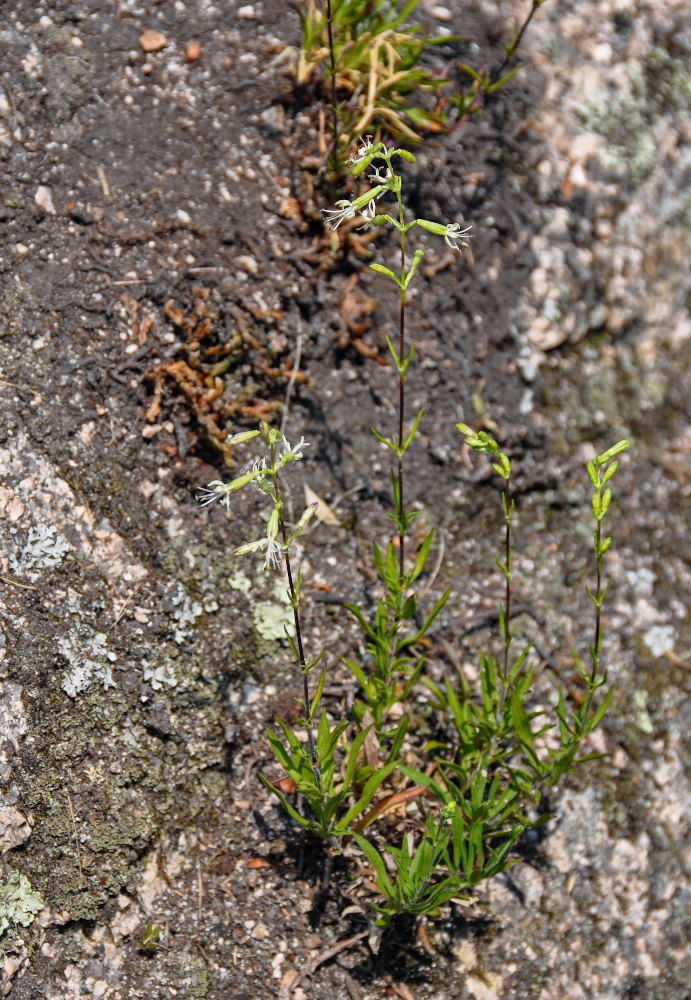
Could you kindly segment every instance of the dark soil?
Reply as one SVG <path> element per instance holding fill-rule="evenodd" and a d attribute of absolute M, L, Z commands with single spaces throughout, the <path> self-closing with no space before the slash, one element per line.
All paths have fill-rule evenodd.
<path fill-rule="evenodd" d="M 286 74 L 265 68 L 282 45 L 298 43 L 298 19 L 289 4 L 263 0 L 250 18 L 208 3 L 13 2 L 4 13 L 0 44 L 4 95 L 0 231 L 3 488 L 2 628 L 7 655 L 0 663 L 6 705 L 19 691 L 27 725 L 7 744 L 0 784 L 4 802 L 31 816 L 32 834 L 5 856 L 41 893 L 49 907 L 27 932 L 27 960 L 10 981 L 13 997 L 297 998 L 516 998 L 597 995 L 567 990 L 560 941 L 579 940 L 583 965 L 595 968 L 625 932 L 603 910 L 618 872 L 613 844 L 649 842 L 641 877 L 650 909 L 666 907 L 655 944 L 656 974 L 641 972 L 631 937 L 617 988 L 603 971 L 603 998 L 691 996 L 675 956 L 684 948 L 683 870 L 674 810 L 658 821 L 649 796 L 667 785 L 654 760 L 679 753 L 689 622 L 679 624 L 680 652 L 665 659 L 644 644 L 639 631 L 690 598 L 689 486 L 670 452 L 650 471 L 658 436 L 683 441 L 689 419 L 689 342 L 655 361 L 662 391 L 642 416 L 639 377 L 626 362 L 642 330 L 592 331 L 578 344 L 563 344 L 527 382 L 515 312 L 536 263 L 530 245 L 545 210 L 534 173 L 550 141 L 539 126 L 544 80 L 529 66 L 460 129 L 425 141 L 403 178 L 406 207 L 420 218 L 473 223 L 472 255 L 462 258 L 420 231 L 425 257 L 407 318 L 416 353 L 408 385 L 409 415 L 425 410 L 407 470 L 409 496 L 444 547 L 428 601 L 450 584 L 454 594 L 434 629 L 430 672 L 439 679 L 450 670 L 449 645 L 466 664 L 496 635 L 497 576 L 490 569 L 502 522 L 498 482 L 462 448 L 457 420 L 492 429 L 517 467 L 518 542 L 525 568 L 517 589 L 519 635 L 536 640 L 539 698 L 550 701 L 557 679 L 573 685 L 572 641 L 586 657 L 591 630 L 588 493 L 582 458 L 624 436 L 638 438 L 637 457 L 621 461 L 611 525 L 616 586 L 606 644 L 617 694 L 596 746 L 614 756 L 567 780 L 567 806 L 549 802 L 556 818 L 513 878 L 484 889 L 470 908 L 450 907 L 420 935 L 401 925 L 374 957 L 356 863 L 339 858 L 331 872 L 321 847 L 305 840 L 271 800 L 256 773 L 278 774 L 262 731 L 276 714 L 288 719 L 300 685 L 283 633 L 282 585 L 231 550 L 261 532 L 262 503 L 242 495 L 229 512 L 199 509 L 194 492 L 212 479 L 231 477 L 253 454 L 251 445 L 233 452 L 219 442 L 224 427 L 251 428 L 265 418 L 311 444 L 293 479 L 293 503 L 299 515 L 304 484 L 337 509 L 341 527 L 320 524 L 305 542 L 303 571 L 307 646 L 329 650 L 327 701 L 336 717 L 351 697 L 339 658 L 360 651 L 341 604 L 373 601 L 370 542 L 388 540 L 389 462 L 369 428 L 393 429 L 395 383 L 385 338 L 396 326 L 395 297 L 367 263 L 395 255 L 395 243 L 344 230 L 330 239 L 319 216 L 335 195 L 323 173 L 315 106 L 301 105 Z M 510 27 L 475 12 L 470 23 L 459 5 L 450 27 L 473 40 L 475 62 L 491 64 Z M 145 57 L 137 40 L 147 26 L 166 34 L 167 48 Z M 656 572 L 655 614 L 641 605 L 641 571 Z M 590 875 L 566 890 L 572 844 Z M 469 43 L 449 43 L 435 58 L 469 59 Z M 147 923 L 162 929 L 150 955 L 140 945 Z M 600 295 L 597 272 L 581 289 L 589 303 Z M 187 62 L 184 48 L 195 38 L 202 45 L 199 61 Z M 585 196 L 573 215 L 596 211 Z M 54 212 L 39 195 L 38 187 L 50 189 Z"/>

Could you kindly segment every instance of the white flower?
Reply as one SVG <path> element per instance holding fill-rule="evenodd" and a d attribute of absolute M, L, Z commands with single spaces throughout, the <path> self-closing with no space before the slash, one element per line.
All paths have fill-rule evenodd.
<path fill-rule="evenodd" d="M 422 219 L 418 219 L 415 223 L 432 234 L 444 237 L 445 241 L 452 249 L 461 250 L 461 247 L 470 245 L 463 238 L 469 236 L 470 232 L 471 226 L 461 230 L 459 223 L 447 224 L 437 223 Z"/>
<path fill-rule="evenodd" d="M 219 481 L 214 481 L 208 484 L 208 488 L 201 488 L 197 495 L 197 499 L 203 507 L 210 506 L 217 500 L 223 498 L 221 502 L 227 505 L 229 496 L 226 484 Z"/>
<path fill-rule="evenodd" d="M 454 223 L 446 226 L 445 232 L 443 233 L 445 241 L 450 248 L 460 251 L 462 246 L 466 247 L 469 245 L 464 238 L 470 234 L 471 225 L 461 231 L 460 223 Z"/>
<path fill-rule="evenodd" d="M 378 228 L 372 221 L 376 215 L 376 205 L 373 198 L 369 203 L 368 207 L 362 210 L 362 216 L 365 220 L 365 223 L 361 226 L 357 227 L 359 230 L 374 231 Z"/>
<path fill-rule="evenodd" d="M 284 435 L 282 439 L 283 445 L 283 450 L 280 457 L 282 464 L 302 459 L 304 447 L 309 446 L 309 442 L 305 441 L 303 436 L 295 446 L 292 447 Z"/>
<path fill-rule="evenodd" d="M 354 218 L 357 213 L 355 206 L 349 200 L 340 200 L 336 202 L 337 208 L 322 210 L 324 214 L 328 216 L 326 221 L 329 228 L 335 231 L 343 220 Z"/>
<path fill-rule="evenodd" d="M 368 179 L 372 182 L 378 185 L 388 186 L 388 181 L 395 175 L 387 164 L 386 173 L 387 174 L 381 175 L 380 170 L 384 169 L 377 166 L 372 167 L 375 173 L 368 175 Z"/>
<path fill-rule="evenodd" d="M 266 538 L 266 551 L 264 563 L 264 570 L 270 567 L 278 569 L 284 554 L 284 548 L 282 544 L 275 539 Z"/>
<path fill-rule="evenodd" d="M 273 568 L 279 568 L 285 550 L 283 545 L 275 538 L 265 537 L 252 542 L 243 544 L 234 550 L 234 555 L 240 555 L 265 550 L 264 569 L 270 566 Z"/>
<path fill-rule="evenodd" d="M 241 489 L 253 480 L 257 479 L 258 471 L 264 467 L 259 465 L 258 467 L 242 475 L 229 483 L 225 484 L 218 480 L 210 482 L 206 488 L 202 488 L 197 495 L 197 499 L 204 507 L 209 506 L 218 500 L 229 509 L 230 505 L 230 495 L 235 492 Z"/>
<path fill-rule="evenodd" d="M 362 145 L 354 157 L 348 158 L 347 162 L 349 163 L 356 164 L 366 157 L 373 147 L 372 145 L 371 136 L 366 136 L 362 141 Z"/>

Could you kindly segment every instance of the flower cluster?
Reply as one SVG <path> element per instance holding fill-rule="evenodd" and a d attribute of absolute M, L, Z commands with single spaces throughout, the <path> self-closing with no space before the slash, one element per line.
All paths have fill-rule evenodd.
<path fill-rule="evenodd" d="M 353 176 L 357 177 L 371 166 L 374 171 L 366 176 L 374 186 L 353 200 L 338 200 L 335 208 L 323 210 L 326 217 L 326 226 L 335 231 L 343 221 L 353 219 L 360 214 L 365 223 L 357 228 L 373 231 L 388 222 L 403 233 L 413 226 L 418 225 L 435 235 L 442 236 L 448 246 L 461 252 L 461 248 L 468 246 L 467 238 L 470 234 L 470 226 L 462 230 L 459 223 L 442 224 L 419 219 L 404 223 L 401 199 L 401 177 L 394 172 L 391 163 L 393 156 L 398 156 L 411 163 L 416 158 L 407 151 L 400 149 L 388 149 L 382 142 L 373 144 L 370 137 L 366 137 L 356 155 L 348 160 Z M 398 221 L 387 214 L 376 215 L 376 202 L 387 190 L 397 196 L 400 217 Z M 374 159 L 384 161 L 383 167 L 373 164 Z"/>
<path fill-rule="evenodd" d="M 255 460 L 249 470 L 227 484 L 217 480 L 210 482 L 206 488 L 201 488 L 196 498 L 205 508 L 217 501 L 229 508 L 232 495 L 251 483 L 271 498 L 272 506 L 268 519 L 266 535 L 254 541 L 245 543 L 234 550 L 235 555 L 261 551 L 265 553 L 264 568 L 278 568 L 291 543 L 303 530 L 318 506 L 316 502 L 307 508 L 293 533 L 287 538 L 282 521 L 282 505 L 278 485 L 278 472 L 286 465 L 303 458 L 303 449 L 309 445 L 302 436 L 296 445 L 291 445 L 285 436 L 278 431 L 263 424 L 261 434 L 270 449 L 270 463 L 264 458 Z M 283 534 L 283 541 L 278 535 Z"/>

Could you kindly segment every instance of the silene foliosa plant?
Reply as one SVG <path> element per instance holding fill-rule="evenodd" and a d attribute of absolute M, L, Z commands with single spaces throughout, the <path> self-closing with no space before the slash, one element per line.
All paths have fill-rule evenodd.
<path fill-rule="evenodd" d="M 319 666 L 324 655 L 306 656 L 301 625 L 300 574 L 293 566 L 294 545 L 315 512 L 316 504 L 307 507 L 297 524 L 287 524 L 282 480 L 291 464 L 303 458 L 305 440 L 292 447 L 279 431 L 263 423 L 258 431 L 239 432 L 230 442 L 237 445 L 259 437 L 267 453 L 231 482 L 212 481 L 199 498 L 204 505 L 219 501 L 229 507 L 234 493 L 252 485 L 268 498 L 266 534 L 235 549 L 236 554 L 263 552 L 265 568 L 284 568 L 295 629 L 285 634 L 303 681 L 294 723 L 280 722 L 266 734 L 277 763 L 296 787 L 292 795 L 264 776 L 260 777 L 296 824 L 323 839 L 328 852 L 353 854 L 372 870 L 379 897 L 372 900 L 378 935 L 399 914 L 435 914 L 443 902 L 468 899 L 478 884 L 517 863 L 516 844 L 527 830 L 548 820 L 539 807 L 547 791 L 568 772 L 599 755 L 580 751 L 585 739 L 603 717 L 612 695 L 601 660 L 602 608 L 607 594 L 602 561 L 611 543 L 602 526 L 612 499 L 611 480 L 617 468 L 616 457 L 630 445 L 623 439 L 586 464 L 591 485 L 596 585 L 586 589 L 594 607 L 594 630 L 587 664 L 571 649 L 584 691 L 574 711 L 560 689 L 553 719 L 534 709 L 530 645 L 514 654 L 511 609 L 513 524 L 512 463 L 491 435 L 459 422 L 457 428 L 469 448 L 488 457 L 501 482 L 504 529 L 496 562 L 505 583 L 499 605 L 499 651 L 480 654 L 477 689 L 471 686 L 461 670 L 440 685 L 425 672 L 428 633 L 450 597 L 450 589 L 427 605 L 417 589 L 435 539 L 431 531 L 411 553 L 410 528 L 419 512 L 406 506 L 405 458 L 418 433 L 422 411 L 406 423 L 406 376 L 415 354 L 406 334 L 406 299 L 424 252 L 410 245 L 416 229 L 423 229 L 460 252 L 468 244 L 469 228 L 405 216 L 399 163 L 415 161 L 411 152 L 366 139 L 348 164 L 356 180 L 370 182 L 365 192 L 326 211 L 327 225 L 334 230 L 345 220 L 361 218 L 364 230 L 394 229 L 399 247 L 397 264 L 369 266 L 395 287 L 399 305 L 398 336 L 386 338 L 395 373 L 397 424 L 389 435 L 373 428 L 374 438 L 391 453 L 391 537 L 372 548 L 380 595 L 374 608 L 346 605 L 359 638 L 350 647 L 364 649 L 367 655 L 344 660 L 356 692 L 350 715 L 336 720 L 322 705 L 327 666 Z M 423 744 L 410 728 L 412 692 L 435 714 L 434 737 Z M 402 833 L 395 844 L 388 842 L 401 825 L 401 807 L 405 807 Z M 389 815 L 396 808 L 398 819 L 392 826 Z"/>

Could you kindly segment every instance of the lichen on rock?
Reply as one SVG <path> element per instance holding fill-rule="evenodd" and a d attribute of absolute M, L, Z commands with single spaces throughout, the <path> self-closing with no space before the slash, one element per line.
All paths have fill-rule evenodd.
<path fill-rule="evenodd" d="M 4 884 L 0 886 L 0 961 L 4 961 L 7 952 L 21 949 L 22 941 L 18 931 L 19 926 L 29 927 L 36 915 L 45 905 L 40 893 L 34 890 L 26 876 L 16 870 L 12 870 Z"/>

